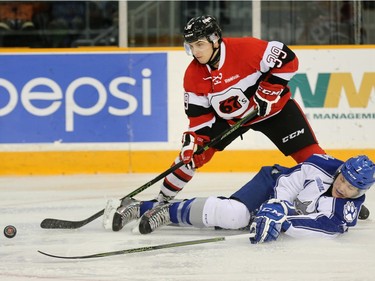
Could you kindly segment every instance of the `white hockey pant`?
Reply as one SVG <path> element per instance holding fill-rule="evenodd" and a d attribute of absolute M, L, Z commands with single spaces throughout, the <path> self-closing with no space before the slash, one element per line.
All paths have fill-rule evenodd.
<path fill-rule="evenodd" d="M 197 227 L 212 227 L 217 226 L 226 229 L 237 229 L 245 227 L 249 224 L 250 216 L 249 210 L 247 208 L 244 204 L 236 200 L 230 199 L 222 199 L 212 196 L 207 198 L 196 198 L 192 204 L 190 212 L 190 220 L 192 224 Z"/>

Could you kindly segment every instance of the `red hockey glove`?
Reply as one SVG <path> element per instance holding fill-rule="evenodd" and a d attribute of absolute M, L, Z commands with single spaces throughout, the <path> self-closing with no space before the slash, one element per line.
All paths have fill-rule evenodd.
<path fill-rule="evenodd" d="M 189 131 L 183 133 L 182 140 L 183 145 L 181 149 L 180 155 L 180 159 L 186 164 L 190 163 L 192 159 L 194 154 L 197 150 L 199 146 L 203 146 L 204 139 L 196 134 L 195 132 L 189 132 Z"/>
<path fill-rule="evenodd" d="M 180 154 L 180 159 L 186 164 L 188 168 L 193 169 L 203 166 L 206 163 L 211 159 L 216 150 L 216 149 L 211 148 L 198 155 L 194 155 L 198 148 L 203 146 L 205 141 L 209 141 L 208 137 L 200 136 L 193 132 L 184 132 L 182 139 L 183 145 Z"/>
<path fill-rule="evenodd" d="M 217 150 L 214 148 L 210 148 L 200 154 L 196 154 L 194 155 L 192 161 L 186 166 L 190 169 L 195 169 L 201 167 L 205 164 L 210 161 L 214 154 Z"/>
<path fill-rule="evenodd" d="M 257 106 L 259 116 L 266 116 L 270 114 L 272 107 L 272 105 L 278 102 L 280 98 L 280 95 L 284 89 L 284 86 L 283 86 L 279 84 L 272 84 L 268 82 L 262 81 L 259 85 L 257 90 L 253 98 Z"/>
<path fill-rule="evenodd" d="M 186 164 L 186 168 L 187 167 L 190 169 L 196 169 L 201 167 L 208 162 L 209 162 L 214 155 L 217 150 L 216 148 L 210 147 L 210 148 L 200 154 L 194 154 L 193 158 L 190 163 Z"/>

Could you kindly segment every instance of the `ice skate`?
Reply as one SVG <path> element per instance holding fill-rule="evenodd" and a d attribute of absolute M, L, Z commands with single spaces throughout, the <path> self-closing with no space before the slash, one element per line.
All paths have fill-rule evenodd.
<path fill-rule="evenodd" d="M 110 200 L 108 202 L 104 214 L 104 218 L 103 225 L 104 223 L 104 228 L 108 229 L 112 229 L 113 231 L 117 231 L 121 230 L 124 226 L 130 222 L 139 218 L 140 216 L 140 202 L 132 198 L 125 198 L 121 203 L 119 207 L 118 201 Z"/>
<path fill-rule="evenodd" d="M 152 232 L 157 228 L 159 227 L 170 223 L 169 207 L 171 204 L 169 203 L 165 203 L 167 204 L 161 204 L 143 214 L 140 221 L 139 226 L 139 232 L 142 234 L 147 234 Z"/>

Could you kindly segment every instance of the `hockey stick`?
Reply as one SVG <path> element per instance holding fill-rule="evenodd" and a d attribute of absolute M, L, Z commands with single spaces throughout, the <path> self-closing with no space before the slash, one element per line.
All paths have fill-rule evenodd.
<path fill-rule="evenodd" d="M 93 215 L 86 219 L 79 221 L 72 221 L 64 220 L 49 218 L 44 219 L 41 223 L 41 228 L 48 229 L 76 229 L 81 227 L 85 225 L 98 218 L 104 214 L 105 209 L 102 210 Z M 244 117 L 237 122 L 231 127 L 224 131 L 213 139 L 203 147 L 200 147 L 195 154 L 199 154 L 207 150 L 211 147 L 215 145 L 225 138 L 231 134 L 243 125 L 255 117 L 257 113 L 257 109 L 253 109 Z M 150 181 L 120 199 L 121 200 L 128 197 L 133 197 L 154 184 L 179 168 L 185 164 L 181 161 L 174 165 Z"/>
<path fill-rule="evenodd" d="M 44 255 L 55 258 L 64 259 L 87 259 L 105 257 L 135 253 L 142 252 L 146 252 L 156 250 L 172 248 L 202 244 L 216 242 L 232 240 L 241 238 L 245 237 L 249 238 L 251 236 L 250 232 L 245 234 L 242 234 L 229 236 L 225 236 L 205 239 L 196 240 L 180 242 L 151 246 L 129 249 L 113 251 L 98 253 L 89 255 L 73 256 L 63 256 L 50 254 L 42 251 L 38 250 L 38 252 Z"/>

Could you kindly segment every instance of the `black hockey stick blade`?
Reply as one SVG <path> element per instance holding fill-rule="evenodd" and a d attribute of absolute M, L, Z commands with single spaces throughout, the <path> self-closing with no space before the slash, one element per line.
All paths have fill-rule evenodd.
<path fill-rule="evenodd" d="M 79 221 L 73 221 L 50 218 L 45 219 L 40 223 L 41 228 L 48 229 L 76 229 L 81 227 L 100 217 L 104 214 L 105 209 L 102 210 L 93 215 L 86 219 Z M 183 165 L 184 164 L 182 161 L 174 165 L 164 172 L 153 179 L 127 195 L 120 199 L 121 200 L 128 197 L 132 197 L 138 194 L 166 176 Z"/>
<path fill-rule="evenodd" d="M 49 218 L 44 219 L 41 223 L 41 228 L 48 229 L 76 229 L 81 227 L 100 217 L 104 214 L 104 208 L 102 210 L 93 215 L 86 219 L 79 221 L 72 221 L 64 220 Z M 224 131 L 213 139 L 203 147 L 200 147 L 195 154 L 199 154 L 207 150 L 211 147 L 217 144 L 226 137 L 231 134 L 243 125 L 251 120 L 257 116 L 257 109 L 252 109 L 247 115 L 238 121 L 231 127 Z M 122 200 L 128 197 L 133 197 L 148 188 L 154 184 L 179 168 L 185 164 L 181 161 L 180 161 L 150 181 L 120 199 Z"/>
<path fill-rule="evenodd" d="M 104 209 L 86 219 L 79 221 L 72 221 L 64 220 L 49 218 L 44 219 L 41 223 L 41 228 L 48 229 L 76 229 L 81 227 L 100 217 L 104 214 Z"/>
<path fill-rule="evenodd" d="M 61 259 L 88 259 L 106 257 L 129 254 L 134 253 L 145 252 L 163 249 L 174 248 L 178 247 L 209 243 L 224 241 L 246 237 L 248 238 L 252 235 L 248 233 L 244 234 L 236 235 L 211 238 L 196 240 L 188 241 L 157 245 L 153 246 L 149 246 L 137 248 L 121 250 L 105 252 L 88 255 L 74 256 L 64 256 L 51 254 L 38 250 L 38 252 L 46 256 Z"/>

